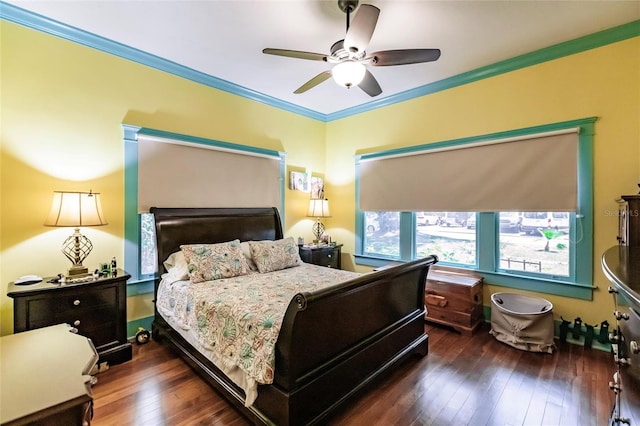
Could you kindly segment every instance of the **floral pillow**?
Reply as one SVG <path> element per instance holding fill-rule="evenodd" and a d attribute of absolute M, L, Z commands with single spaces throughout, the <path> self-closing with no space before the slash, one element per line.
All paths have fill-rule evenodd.
<path fill-rule="evenodd" d="M 301 265 L 302 261 L 299 255 L 298 247 L 294 241 L 293 237 L 272 241 L 249 241 L 252 257 L 260 273 L 270 272 Z"/>
<path fill-rule="evenodd" d="M 249 270 L 250 271 L 258 271 L 257 267 L 254 261 L 253 260 L 250 246 L 248 241 L 244 241 L 246 242 L 241 242 L 241 247 L 242 251 L 245 256 Z"/>
<path fill-rule="evenodd" d="M 204 244 L 182 245 L 181 248 L 188 266 L 188 271 L 191 282 L 195 283 L 233 277 L 248 274 L 249 270 L 244 254 L 243 254 L 239 240 L 235 240 L 230 242 L 215 244 Z"/>

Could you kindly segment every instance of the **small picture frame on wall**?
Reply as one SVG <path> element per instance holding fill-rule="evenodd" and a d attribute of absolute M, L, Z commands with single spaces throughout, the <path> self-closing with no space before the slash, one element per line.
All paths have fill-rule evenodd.
<path fill-rule="evenodd" d="M 324 197 L 324 186 L 323 179 L 319 177 L 311 177 L 311 181 L 310 186 L 311 190 L 311 194 L 310 198 L 313 199 L 323 199 Z"/>
<path fill-rule="evenodd" d="M 289 188 L 292 190 L 296 190 L 305 192 L 309 192 L 309 182 L 307 173 L 303 172 L 296 172 L 292 171 L 290 174 Z"/>

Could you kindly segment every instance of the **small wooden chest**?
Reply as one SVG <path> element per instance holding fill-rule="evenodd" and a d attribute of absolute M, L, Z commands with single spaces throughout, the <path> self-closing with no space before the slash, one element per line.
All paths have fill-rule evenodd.
<path fill-rule="evenodd" d="M 483 309 L 483 279 L 472 275 L 439 270 L 431 270 L 428 275 L 425 290 L 425 305 L 427 312 L 425 316 L 425 320 L 449 326 L 464 334 L 472 334 L 484 320 Z"/>

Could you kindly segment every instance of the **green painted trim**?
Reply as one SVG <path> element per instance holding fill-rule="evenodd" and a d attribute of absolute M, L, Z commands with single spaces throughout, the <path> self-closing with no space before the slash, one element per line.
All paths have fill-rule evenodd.
<path fill-rule="evenodd" d="M 415 215 L 411 212 L 400 212 L 399 217 L 399 226 L 400 234 L 409 235 L 409 238 L 400 239 L 399 251 L 401 259 L 413 258 L 416 250 L 415 236 L 413 232 L 415 228 Z"/>
<path fill-rule="evenodd" d="M 593 300 L 593 291 L 596 287 L 592 285 L 583 285 L 572 282 L 553 280 L 542 277 L 528 276 L 481 270 L 476 271 L 476 273 L 482 276 L 487 284 L 503 287 L 531 291 L 539 293 L 544 293 L 584 300 Z"/>
<path fill-rule="evenodd" d="M 151 331 L 151 326 L 155 316 L 150 316 L 142 318 L 132 320 L 127 323 L 127 332 L 128 340 L 135 340 L 135 336 L 140 326 L 146 330 Z"/>
<path fill-rule="evenodd" d="M 127 297 L 149 294 L 153 294 L 155 290 L 155 278 L 151 277 L 147 278 L 138 280 L 129 280 L 127 284 Z"/>
<path fill-rule="evenodd" d="M 513 71 L 625 40 L 640 36 L 640 19 L 622 25 L 544 48 L 422 86 L 329 114 L 325 114 L 284 101 L 207 74 L 195 70 L 176 63 L 59 22 L 0 0 L 0 19 L 86 46 L 205 85 L 277 108 L 323 122 L 329 122 L 420 97 Z"/>
<path fill-rule="evenodd" d="M 476 256 L 477 268 L 480 270 L 492 270 L 498 258 L 497 225 L 496 213 L 488 212 L 477 213 L 476 228 Z"/>
<path fill-rule="evenodd" d="M 593 244 L 594 208 L 593 182 L 594 170 L 594 149 L 593 151 L 596 118 L 594 117 L 580 124 L 578 160 L 578 208 L 576 214 L 572 215 L 571 234 L 572 241 L 580 241 L 576 246 L 574 263 L 575 269 L 574 282 L 589 284 L 593 283 L 593 263 L 594 253 Z M 583 259 L 592 259 L 589 263 L 585 263 Z M 579 214 L 582 218 L 576 218 Z"/>
<path fill-rule="evenodd" d="M 387 265 L 391 263 L 401 263 L 405 261 L 403 261 L 397 258 L 391 257 L 385 257 L 381 256 L 375 257 L 369 255 L 355 254 L 354 257 L 356 264 L 361 265 L 373 267 L 379 267 Z"/>
<path fill-rule="evenodd" d="M 123 124 L 124 160 L 124 233 L 125 242 L 124 251 L 125 255 L 124 264 L 125 269 L 130 273 L 134 280 L 139 278 L 140 274 L 140 260 L 138 250 L 140 239 L 140 222 L 138 212 L 138 158 L 137 133 L 141 128 L 140 127 Z"/>

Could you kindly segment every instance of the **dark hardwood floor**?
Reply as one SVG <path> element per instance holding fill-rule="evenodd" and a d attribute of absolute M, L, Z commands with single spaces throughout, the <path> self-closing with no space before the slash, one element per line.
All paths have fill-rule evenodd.
<path fill-rule="evenodd" d="M 595 426 L 606 425 L 614 396 L 607 386 L 614 372 L 611 353 L 564 343 L 552 354 L 532 353 L 518 350 L 496 341 L 488 332 L 490 326 L 486 324 L 471 337 L 461 335 L 449 329 L 430 325 L 425 327 L 429 337 L 429 354 L 421 359 L 413 359 L 403 364 L 368 390 L 349 402 L 326 422 L 330 425 L 527 425 Z M 113 367 L 98 376 L 98 382 L 94 387 L 94 415 L 92 425 L 248 425 L 248 421 L 165 346 L 152 342 L 146 345 L 134 347 L 134 360 Z"/>

